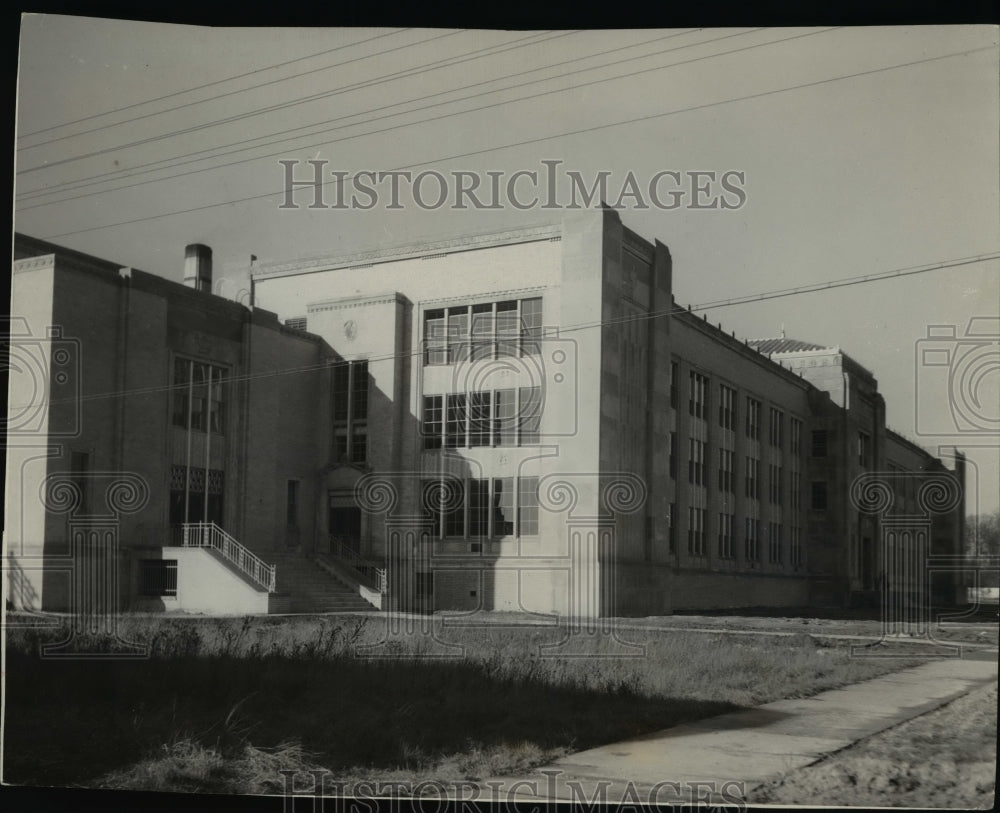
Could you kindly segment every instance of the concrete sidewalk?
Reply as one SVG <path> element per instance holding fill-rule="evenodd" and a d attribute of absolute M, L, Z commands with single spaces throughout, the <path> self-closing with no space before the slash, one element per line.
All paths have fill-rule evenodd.
<path fill-rule="evenodd" d="M 997 681 L 997 660 L 943 659 L 803 699 L 783 700 L 678 726 L 638 738 L 572 754 L 526 776 L 495 778 L 480 785 L 504 788 L 504 797 L 522 801 L 561 800 L 589 803 L 604 800 L 609 803 L 703 801 L 734 803 L 745 789 L 811 763 L 852 743 L 936 708 L 983 685 Z"/>

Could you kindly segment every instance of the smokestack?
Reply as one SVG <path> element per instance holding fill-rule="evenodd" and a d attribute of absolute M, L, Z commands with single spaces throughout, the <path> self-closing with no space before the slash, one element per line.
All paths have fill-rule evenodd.
<path fill-rule="evenodd" d="M 184 285 L 210 294 L 212 290 L 212 252 L 210 247 L 202 244 L 190 244 L 185 247 Z"/>

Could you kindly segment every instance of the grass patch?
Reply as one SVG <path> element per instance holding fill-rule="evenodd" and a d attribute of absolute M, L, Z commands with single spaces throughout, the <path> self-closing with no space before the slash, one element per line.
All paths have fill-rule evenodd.
<path fill-rule="evenodd" d="M 909 807 L 991 809 L 994 805 L 997 739 L 997 689 L 995 685 L 972 692 L 934 711 L 872 736 L 821 761 L 754 789 L 748 795 L 748 801 L 757 804 L 822 804 L 873 807 Z"/>
<path fill-rule="evenodd" d="M 646 647 L 643 657 L 613 658 L 607 638 L 595 637 L 589 657 L 543 657 L 538 647 L 560 641 L 563 630 L 537 627 L 450 629 L 437 624 L 432 632 L 391 635 L 385 618 L 205 619 L 126 618 L 118 632 L 123 639 L 150 645 L 148 660 L 55 660 L 38 658 L 39 643 L 61 640 L 59 629 L 12 630 L 8 638 L 7 675 L 6 779 L 23 784 L 73 784 L 257 793 L 282 781 L 278 770 L 321 766 L 339 777 L 458 780 L 524 772 L 567 753 L 784 697 L 801 696 L 886 673 L 916 662 L 850 658 L 846 648 L 820 646 L 807 634 L 782 639 L 630 630 L 621 636 Z M 97 637 L 86 642 L 87 650 L 115 651 L 114 639 Z"/>

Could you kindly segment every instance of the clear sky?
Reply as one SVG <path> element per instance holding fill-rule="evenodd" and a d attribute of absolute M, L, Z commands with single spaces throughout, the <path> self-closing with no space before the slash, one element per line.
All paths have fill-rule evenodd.
<path fill-rule="evenodd" d="M 674 258 L 674 292 L 679 303 L 697 304 L 840 279 L 997 254 L 1000 248 L 998 36 L 995 27 L 814 28 L 508 32 L 431 29 L 218 29 L 54 16 L 25 16 L 22 29 L 17 120 L 16 230 L 178 280 L 186 243 L 201 242 L 213 247 L 220 293 L 234 298 L 246 284 L 250 254 L 265 262 L 549 222 L 561 216 L 555 209 L 423 209 L 404 196 L 404 208 L 345 209 L 279 210 L 285 174 L 278 160 L 326 159 L 328 171 L 395 170 L 484 173 L 542 169 L 542 160 L 562 161 L 559 170 L 578 172 L 588 185 L 606 170 L 610 198 L 616 199 L 630 171 L 643 188 L 657 172 L 742 172 L 745 204 L 732 210 L 637 208 L 632 197 L 619 207 L 626 226 L 668 245 Z M 997 508 L 1000 393 L 996 335 L 962 342 L 970 318 L 1000 314 L 1000 262 L 994 259 L 884 281 L 710 310 L 707 317 L 742 337 L 787 336 L 841 348 L 877 375 L 891 427 L 932 450 L 957 443 L 969 453 L 975 511 Z M 957 339 L 934 339 L 933 348 L 952 348 L 950 368 L 922 364 L 929 326 L 954 325 Z M 978 404 L 962 402 L 977 423 L 956 428 L 953 391 L 978 380 Z M 569 186 L 560 174 L 559 195 L 565 198 Z"/>

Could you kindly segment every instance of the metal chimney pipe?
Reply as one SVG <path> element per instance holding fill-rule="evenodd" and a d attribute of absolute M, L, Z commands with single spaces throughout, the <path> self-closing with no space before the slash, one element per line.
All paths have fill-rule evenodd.
<path fill-rule="evenodd" d="M 212 290 L 212 249 L 204 244 L 190 244 L 185 247 L 184 285 L 210 294 Z"/>

